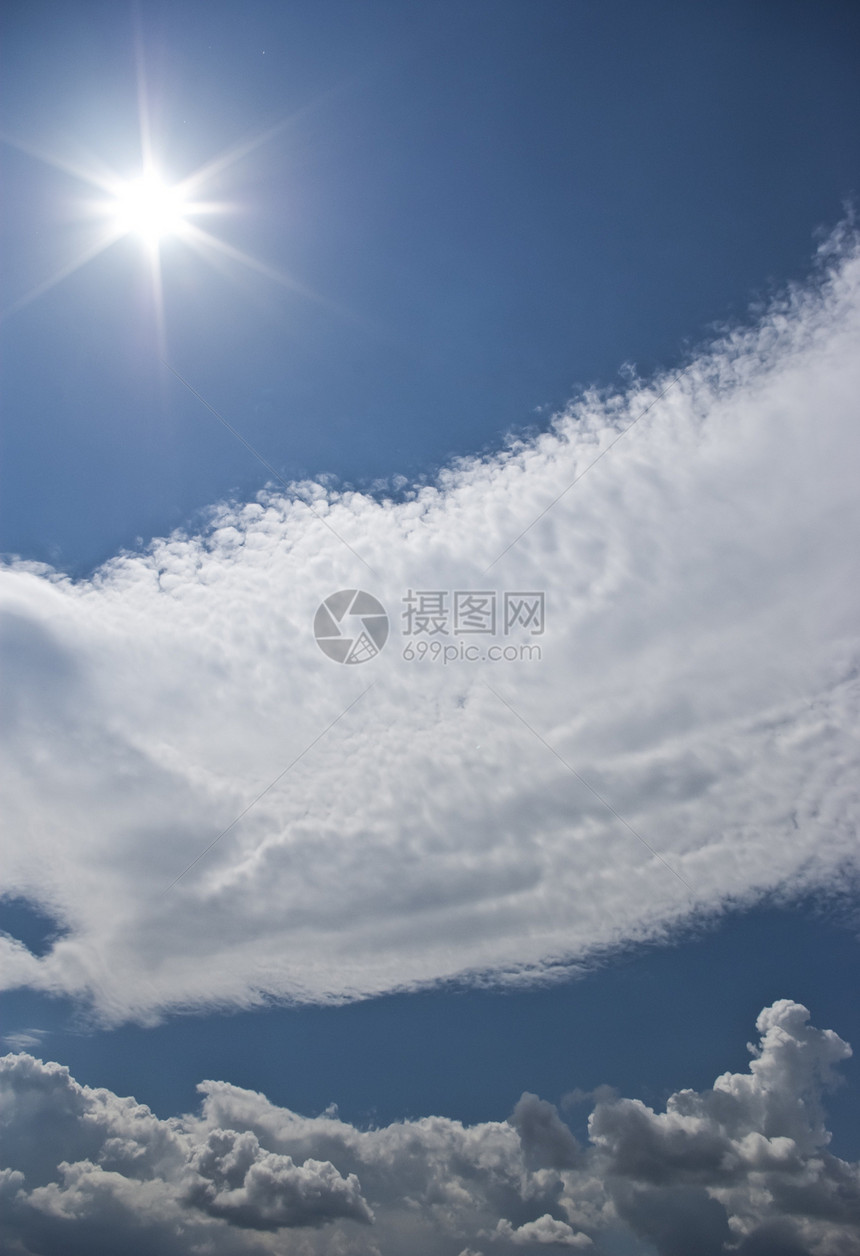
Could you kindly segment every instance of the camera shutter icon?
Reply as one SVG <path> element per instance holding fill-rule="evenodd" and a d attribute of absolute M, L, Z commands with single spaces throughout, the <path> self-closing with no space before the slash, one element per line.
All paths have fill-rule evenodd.
<path fill-rule="evenodd" d="M 314 620 L 314 636 L 321 650 L 331 659 L 342 664 L 353 665 L 365 662 L 377 656 L 385 645 L 389 632 L 389 619 L 383 606 L 374 596 L 362 590 L 349 589 L 330 594 L 318 608 Z"/>

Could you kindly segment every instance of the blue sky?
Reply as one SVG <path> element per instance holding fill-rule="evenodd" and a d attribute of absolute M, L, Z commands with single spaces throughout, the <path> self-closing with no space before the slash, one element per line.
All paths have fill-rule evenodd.
<path fill-rule="evenodd" d="M 141 1251 L 444 1253 L 454 1256 L 577 1248 L 610 1254 L 849 1252 L 858 1241 L 860 1080 L 843 1042 L 856 1044 L 857 601 L 852 563 L 860 266 L 852 215 L 858 189 L 859 14 L 850 4 L 326 3 L 12 5 L 4 16 L 2 89 L 3 587 L 5 707 L 4 984 L 10 1253 Z M 386 608 L 390 634 L 380 654 L 353 668 L 330 661 L 314 643 L 315 611 L 332 592 L 367 588 Z M 167 186 L 188 184 L 187 219 L 153 242 L 118 226 L 117 202 L 149 153 Z M 458 635 L 453 617 L 422 638 L 403 614 L 415 589 L 453 609 L 458 592 L 496 598 L 495 663 L 487 631 Z M 509 598 L 542 597 L 543 620 L 503 622 Z M 28 1123 L 57 1154 L 34 1153 Z"/>
<path fill-rule="evenodd" d="M 742 314 L 754 297 L 807 272 L 816 229 L 835 225 L 856 185 L 856 14 L 851 5 L 797 5 L 381 4 L 330 4 L 246 7 L 145 4 L 138 19 L 155 145 L 176 180 L 282 122 L 284 130 L 223 172 L 204 195 L 238 205 L 203 226 L 315 292 L 319 301 L 300 297 L 237 264 L 221 275 L 174 242 L 165 242 L 165 306 L 170 362 L 232 420 L 288 480 L 330 472 L 352 483 L 430 473 L 449 457 L 496 445 L 504 430 L 540 422 L 584 384 L 615 382 L 621 364 L 669 368 L 719 320 Z M 267 475 L 159 366 L 142 251 L 127 239 L 15 315 L 6 325 L 5 392 L 18 422 L 6 426 L 6 455 L 19 469 L 3 500 L 4 546 L 80 572 L 142 537 L 162 534 L 229 493 L 254 494 Z M 14 10 L 5 33 L 4 132 L 11 139 L 74 163 L 96 160 L 130 176 L 140 163 L 134 18 L 123 6 L 33 6 Z M 4 309 L 29 293 L 89 244 L 93 224 L 74 212 L 87 186 L 7 144 Z"/>

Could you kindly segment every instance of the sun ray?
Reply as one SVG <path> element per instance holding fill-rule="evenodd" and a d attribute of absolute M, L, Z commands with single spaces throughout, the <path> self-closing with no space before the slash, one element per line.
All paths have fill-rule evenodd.
<path fill-rule="evenodd" d="M 110 229 L 97 243 L 84 251 L 40 284 L 35 287 L 4 310 L 0 316 L 4 319 L 19 311 L 60 283 L 114 244 L 120 238 L 122 233 Z"/>
<path fill-rule="evenodd" d="M 154 167 L 151 137 L 150 114 L 145 69 L 142 33 L 139 8 L 135 8 L 135 57 L 138 113 L 138 120 L 143 168 L 146 172 Z"/>
<path fill-rule="evenodd" d="M 263 130 L 248 137 L 205 163 L 183 180 L 181 186 L 184 193 L 190 196 L 195 189 L 206 185 L 218 175 L 310 114 L 321 108 L 328 102 L 348 89 L 354 79 L 350 78 L 321 93 L 313 100 L 288 114 Z"/>
<path fill-rule="evenodd" d="M 108 220 L 98 241 L 13 303 L 4 313 L 5 317 L 27 306 L 130 233 L 136 234 L 148 252 L 153 303 L 160 350 L 166 352 L 166 326 L 160 238 L 170 235 L 185 243 L 209 264 L 231 262 L 376 335 L 389 335 L 338 303 L 328 299 L 284 271 L 267 264 L 191 222 L 189 218 L 235 211 L 238 206 L 225 200 L 204 200 L 204 188 L 222 173 L 345 90 L 349 83 L 340 83 L 301 108 L 219 154 L 187 176 L 173 183 L 161 178 L 154 145 L 150 101 L 141 34 L 136 32 L 135 46 L 137 112 L 141 166 L 136 177 L 124 179 L 95 159 L 84 164 L 1 134 L 0 140 L 103 193 L 102 199 L 91 199 L 82 206 L 87 214 Z"/>
<path fill-rule="evenodd" d="M 207 256 L 207 251 L 216 253 L 235 262 L 308 300 L 312 301 L 328 311 L 366 331 L 380 334 L 380 330 L 368 320 L 357 315 L 347 307 L 323 296 L 286 273 L 261 262 L 249 254 L 231 245 L 188 221 L 184 221 L 178 233 L 182 240 L 197 251 L 200 256 L 211 263 L 211 258 Z"/>
<path fill-rule="evenodd" d="M 156 339 L 160 358 L 164 359 L 167 352 L 166 321 L 163 288 L 161 253 L 157 245 L 153 249 L 150 268 L 153 308 Z"/>
<path fill-rule="evenodd" d="M 207 250 L 212 250 L 228 258 L 265 277 L 271 281 L 299 294 L 314 300 L 324 300 L 314 292 L 287 274 L 259 261 L 249 254 L 231 245 L 192 223 L 184 222 L 180 234 L 181 238 L 197 250 L 198 254 L 205 257 Z"/>
<path fill-rule="evenodd" d="M 1 142 L 43 163 L 72 176 L 78 180 L 104 192 L 110 194 L 116 182 L 116 178 L 108 168 L 103 165 L 101 173 L 95 166 L 89 168 L 66 158 L 56 155 L 4 133 L 0 133 Z"/>
<path fill-rule="evenodd" d="M 196 189 L 204 186 L 219 174 L 267 142 L 289 126 L 297 115 L 291 114 L 262 132 L 250 137 L 207 162 L 182 181 L 180 186 L 186 195 L 191 195 Z"/>

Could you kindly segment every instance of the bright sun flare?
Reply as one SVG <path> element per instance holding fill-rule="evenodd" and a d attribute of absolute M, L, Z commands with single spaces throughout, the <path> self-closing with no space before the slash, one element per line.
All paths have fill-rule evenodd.
<path fill-rule="evenodd" d="M 182 193 L 178 188 L 167 187 L 157 175 L 149 173 L 127 184 L 120 190 L 113 208 L 117 226 L 123 233 L 136 233 L 152 243 L 166 235 L 179 231 L 185 220 L 186 207 Z"/>
<path fill-rule="evenodd" d="M 280 133 L 290 119 L 285 119 L 232 149 L 225 151 L 175 185 L 163 180 L 151 155 L 148 120 L 141 113 L 141 173 L 134 179 L 122 181 L 104 162 L 91 169 L 59 156 L 31 151 L 40 159 L 93 188 L 100 196 L 80 200 L 77 204 L 83 218 L 101 220 L 87 247 L 58 267 L 55 272 L 3 311 L 5 316 L 30 304 L 123 238 L 133 234 L 145 244 L 151 271 L 158 322 L 163 336 L 160 242 L 167 237 L 177 237 L 210 264 L 226 259 L 306 297 L 318 298 L 289 275 L 267 265 L 202 228 L 194 221 L 202 215 L 232 213 L 236 207 L 229 201 L 200 200 L 200 194 L 210 180 Z M 31 149 L 19 144 L 26 153 Z"/>

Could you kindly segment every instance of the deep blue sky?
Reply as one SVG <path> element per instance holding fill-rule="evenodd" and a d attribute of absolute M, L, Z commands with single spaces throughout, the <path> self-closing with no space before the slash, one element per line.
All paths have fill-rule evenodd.
<path fill-rule="evenodd" d="M 394 4 L 320 4 L 142 4 L 139 15 L 119 4 L 14 4 L 5 19 L 2 109 L 6 137 L 67 160 L 98 161 L 130 176 L 139 162 L 135 40 L 141 49 L 156 145 L 175 178 L 285 119 L 287 127 L 222 174 L 206 193 L 239 206 L 205 224 L 223 239 L 295 278 L 321 300 L 291 292 L 232 263 L 217 273 L 176 241 L 165 245 L 165 300 L 169 361 L 288 478 L 326 473 L 363 485 L 378 477 L 430 475 L 449 455 L 497 445 L 504 430 L 539 422 L 584 383 L 612 384 L 622 363 L 670 366 L 717 321 L 742 314 L 755 295 L 806 272 L 817 229 L 833 227 L 858 185 L 858 10 L 854 4 L 740 3 L 709 5 L 529 2 Z M 8 480 L 0 520 L 0 547 L 81 573 L 139 537 L 161 535 L 228 493 L 253 494 L 267 474 L 158 362 L 145 258 L 136 240 L 127 239 L 9 318 L 4 327 L 4 457 Z M 2 308 L 7 309 L 58 270 L 88 240 L 76 206 L 91 188 L 6 144 Z"/>
<path fill-rule="evenodd" d="M 7 5 L 2 57 L 4 209 L 0 306 L 6 310 L 61 268 L 86 240 L 75 207 L 88 188 L 22 149 L 78 161 L 95 158 L 130 176 L 139 162 L 135 40 L 139 40 L 158 147 L 175 178 L 286 119 L 289 125 L 221 174 L 208 193 L 237 205 L 206 226 L 318 296 L 289 290 L 232 262 L 215 271 L 176 241 L 164 244 L 167 358 L 287 479 L 330 473 L 356 485 L 398 475 L 431 477 L 450 456 L 498 446 L 507 430 L 544 422 L 583 384 L 613 385 L 626 362 L 644 373 L 679 362 L 715 323 L 743 316 L 750 301 L 807 272 L 818 233 L 834 227 L 860 186 L 860 7 L 841 3 L 593 3 L 541 1 L 141 4 L 77 2 Z M 756 1012 L 779 996 L 808 1003 L 815 1023 L 860 1044 L 856 1005 L 857 941 L 847 925 L 820 920 L 808 906 L 735 915 L 702 937 L 609 962 L 584 980 L 532 993 L 434 992 L 340 1008 L 174 1019 L 154 1030 L 69 1031 L 70 1008 L 28 993 L 8 996 L 4 1029 L 49 1028 L 43 1053 L 68 1065 L 79 1080 L 135 1095 L 164 1115 L 188 1107 L 201 1077 L 225 1078 L 305 1112 L 338 1102 L 344 1117 L 362 1122 L 438 1112 L 471 1120 L 505 1116 L 525 1088 L 557 1101 L 567 1089 L 608 1083 L 659 1105 L 671 1088 L 707 1086 L 724 1069 L 744 1070 Z M 128 238 L 8 317 L 3 324 L 3 492 L 0 548 L 82 575 L 123 547 L 168 532 L 227 495 L 253 496 L 268 475 L 160 363 L 145 256 Z M 837 1153 L 860 1155 L 857 1061 L 845 1068 L 853 1088 L 831 1106 Z M 21 937 L 27 922 L 10 914 L 0 924 Z"/>
<path fill-rule="evenodd" d="M 471 1122 L 503 1119 L 526 1088 L 558 1104 L 572 1091 L 610 1085 L 661 1110 L 668 1094 L 685 1087 L 706 1090 L 723 1071 L 746 1072 L 757 1012 L 777 999 L 789 997 L 810 1007 L 813 1025 L 835 1029 L 847 1041 L 860 1045 L 860 1013 L 856 993 L 860 946 L 856 921 L 842 904 L 808 901 L 727 914 L 696 933 L 682 932 L 670 945 L 651 945 L 613 956 L 584 977 L 540 989 L 504 992 L 453 987 L 423 993 L 390 996 L 338 1008 L 281 1008 L 219 1016 L 179 1016 L 153 1028 L 130 1026 L 111 1031 L 91 1029 L 69 1003 L 26 992 L 6 995 L 3 1031 L 8 1034 L 37 1025 L 49 1030 L 37 1055 L 62 1060 L 80 1082 L 134 1095 L 162 1117 L 196 1108 L 196 1083 L 209 1077 L 264 1091 L 273 1102 L 313 1115 L 335 1102 L 342 1118 L 364 1127 L 432 1113 Z M 860 1157 L 860 1053 L 839 1069 L 846 1082 L 827 1103 L 833 1153 L 849 1159 Z M 12 903 L 0 912 L 0 925 L 37 949 L 48 923 Z M 591 1103 L 563 1106 L 570 1124 L 583 1141 Z"/>

